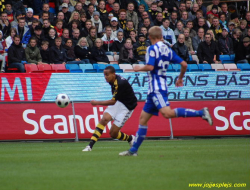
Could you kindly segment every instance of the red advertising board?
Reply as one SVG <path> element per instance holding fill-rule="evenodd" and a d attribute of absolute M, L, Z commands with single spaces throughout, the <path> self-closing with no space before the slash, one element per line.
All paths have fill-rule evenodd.
<path fill-rule="evenodd" d="M 71 105 L 66 108 L 59 108 L 53 103 L 14 103 L 10 104 L 0 104 L 0 118 L 1 122 L 0 129 L 1 133 L 0 140 L 16 140 L 55 139 L 75 139 L 75 134 L 74 123 Z M 187 101 L 171 102 L 171 108 L 184 107 L 194 109 L 200 109 L 203 107 L 208 107 L 213 118 L 214 122 L 214 126 L 209 126 L 208 123 L 200 118 L 175 118 L 171 120 L 172 122 L 173 132 L 174 136 L 212 136 L 235 135 L 250 135 L 250 100 L 227 100 L 223 101 Z M 99 106 L 93 106 L 89 103 L 74 103 L 78 135 L 80 139 L 90 138 L 99 120 L 102 116 L 105 107 Z M 147 137 L 170 136 L 170 129 L 169 120 L 164 118 L 160 115 L 159 117 L 152 117 L 149 123 L 149 127 Z M 126 123 L 122 129 L 122 131 L 128 134 L 135 134 L 137 130 L 139 121 L 139 116 L 145 102 L 139 102 L 139 103 L 132 116 Z M 109 130 L 111 125 L 109 123 L 101 138 L 109 138 Z"/>

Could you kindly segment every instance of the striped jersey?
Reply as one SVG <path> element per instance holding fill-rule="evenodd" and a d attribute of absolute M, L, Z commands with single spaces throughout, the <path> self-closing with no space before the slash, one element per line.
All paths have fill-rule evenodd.
<path fill-rule="evenodd" d="M 148 94 L 153 92 L 162 91 L 167 91 L 166 74 L 166 72 L 168 68 L 170 62 L 173 63 L 180 63 L 183 61 L 173 50 L 163 43 L 164 42 L 159 41 L 154 45 L 152 45 L 147 48 L 146 59 L 146 64 L 154 66 L 154 68 L 152 71 L 148 71 L 149 85 Z"/>

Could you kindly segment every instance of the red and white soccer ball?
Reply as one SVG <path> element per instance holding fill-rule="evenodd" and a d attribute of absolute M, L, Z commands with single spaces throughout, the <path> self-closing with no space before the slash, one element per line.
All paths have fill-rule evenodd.
<path fill-rule="evenodd" d="M 55 102 L 58 107 L 63 108 L 67 107 L 70 103 L 70 100 L 67 94 L 60 94 L 58 95 L 57 96 Z"/>

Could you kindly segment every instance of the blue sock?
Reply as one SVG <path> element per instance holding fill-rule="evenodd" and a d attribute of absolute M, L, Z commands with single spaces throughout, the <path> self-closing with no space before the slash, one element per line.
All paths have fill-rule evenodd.
<path fill-rule="evenodd" d="M 132 149 L 131 147 L 129 151 L 133 153 L 137 152 L 140 146 L 145 138 L 147 133 L 147 128 L 149 127 L 145 126 L 139 125 L 139 128 L 136 134 L 136 138 L 135 136 L 136 139 L 134 143 L 133 142 L 133 146 Z"/>
<path fill-rule="evenodd" d="M 196 110 L 184 108 L 177 108 L 175 109 L 176 117 L 202 117 L 203 113 L 203 110 Z"/>

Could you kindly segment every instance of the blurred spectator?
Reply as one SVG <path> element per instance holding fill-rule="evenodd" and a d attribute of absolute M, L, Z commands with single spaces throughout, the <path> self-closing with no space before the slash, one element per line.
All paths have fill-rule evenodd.
<path fill-rule="evenodd" d="M 191 12 L 191 8 L 192 2 L 191 0 L 186 0 L 185 7 L 186 5 L 186 10 L 188 13 Z"/>
<path fill-rule="evenodd" d="M 50 28 L 49 33 L 49 35 L 47 39 L 49 43 L 49 47 L 55 46 L 55 40 L 57 36 L 57 33 L 55 29 L 54 28 Z"/>
<path fill-rule="evenodd" d="M 96 29 L 93 25 L 90 29 L 89 35 L 86 37 L 87 42 L 89 47 L 91 48 L 95 45 L 95 41 L 97 37 L 95 36 L 97 36 Z"/>
<path fill-rule="evenodd" d="M 200 63 L 210 63 L 208 64 L 215 63 L 219 63 L 219 57 L 220 53 L 217 46 L 216 42 L 212 40 L 212 39 L 211 35 L 207 33 L 205 36 L 205 41 L 201 42 L 199 45 L 197 53 L 198 57 Z"/>
<path fill-rule="evenodd" d="M 21 39 L 19 35 L 16 35 L 12 44 L 9 48 L 8 51 L 8 68 L 17 68 L 21 73 L 25 73 L 25 71 L 24 64 L 22 62 L 26 61 L 25 52 L 25 51 L 20 42 L 21 42 Z"/>
<path fill-rule="evenodd" d="M 196 18 L 196 14 L 199 9 L 199 5 L 196 3 L 194 3 L 192 9 L 188 14 L 188 18 L 191 22 L 192 21 Z"/>
<path fill-rule="evenodd" d="M 196 36 L 197 36 L 197 34 L 195 30 L 193 28 L 193 21 L 188 21 L 186 27 L 189 28 L 190 32 L 190 35 L 188 35 L 192 38 Z"/>
<path fill-rule="evenodd" d="M 122 31 L 123 33 L 123 29 L 120 28 L 118 24 L 118 19 L 116 17 L 112 17 L 110 23 L 110 24 L 112 31 L 112 36 L 117 37 L 117 32 Z"/>
<path fill-rule="evenodd" d="M 65 28 L 64 29 L 61 37 L 62 41 L 62 45 L 64 45 L 66 41 L 69 37 L 69 29 Z"/>
<path fill-rule="evenodd" d="M 237 12 L 235 12 L 231 14 L 231 21 L 234 22 L 236 27 L 239 27 L 240 25 L 239 16 Z"/>
<path fill-rule="evenodd" d="M 219 18 L 215 17 L 214 16 L 211 27 L 209 28 L 212 29 L 215 35 L 216 40 L 218 40 L 221 35 L 223 27 L 223 26 L 221 23 L 220 25 Z"/>
<path fill-rule="evenodd" d="M 12 7 L 14 12 L 20 11 L 22 14 L 23 15 L 27 14 L 26 13 L 24 5 L 23 7 L 23 2 L 19 0 L 12 0 L 11 3 L 12 3 Z"/>
<path fill-rule="evenodd" d="M 50 53 L 50 59 L 51 63 L 56 64 L 66 64 L 67 58 L 66 52 L 65 49 L 61 46 L 62 42 L 61 37 L 57 37 L 55 40 L 55 46 L 52 46 L 49 51 Z"/>
<path fill-rule="evenodd" d="M 148 11 L 149 15 L 153 21 L 154 20 L 155 20 L 157 15 L 159 11 L 157 9 L 157 3 L 155 2 L 153 3 L 152 3 L 149 10 Z"/>
<path fill-rule="evenodd" d="M 243 39 L 246 35 L 247 37 L 247 30 L 246 25 L 247 27 L 247 21 L 245 20 L 241 20 L 240 23 L 239 29 L 240 29 L 242 33 L 242 34 Z"/>
<path fill-rule="evenodd" d="M 44 3 L 42 9 L 41 13 L 39 14 L 39 18 L 41 18 L 44 11 L 45 12 L 49 14 L 49 20 L 52 22 L 54 18 L 55 15 L 53 13 L 49 12 L 50 8 L 49 3 Z"/>
<path fill-rule="evenodd" d="M 91 53 L 91 48 L 90 50 L 89 45 L 86 38 L 84 37 L 83 37 L 77 42 L 79 43 L 75 46 L 74 51 L 77 58 L 82 61 L 86 64 L 90 63 Z"/>
<path fill-rule="evenodd" d="M 188 12 L 187 11 L 183 11 L 181 14 L 180 22 L 181 20 L 183 24 L 184 26 L 185 28 L 188 21 L 189 21 L 188 16 Z"/>
<path fill-rule="evenodd" d="M 170 22 L 170 23 L 169 27 L 174 31 L 176 29 L 178 20 L 177 21 L 178 15 L 176 11 L 173 11 L 171 14 L 170 19 L 169 18 Z"/>
<path fill-rule="evenodd" d="M 14 21 L 11 22 L 11 27 L 14 27 L 18 25 L 18 21 L 20 17 L 21 19 L 23 16 L 21 12 L 20 11 L 16 11 L 18 12 L 15 12 Z"/>
<path fill-rule="evenodd" d="M 112 36 L 112 30 L 110 26 L 107 26 L 105 29 L 105 33 L 103 37 L 101 38 L 103 42 L 103 48 L 106 52 L 113 51 L 113 48 L 112 48 L 115 38 L 116 37 Z"/>
<path fill-rule="evenodd" d="M 205 41 L 204 33 L 205 35 L 205 33 L 203 28 L 199 28 L 198 31 L 198 32 L 197 36 L 193 37 L 192 40 L 193 49 L 197 54 L 198 47 L 201 42 Z"/>
<path fill-rule="evenodd" d="M 40 52 L 42 58 L 42 62 L 45 63 L 51 64 L 49 63 L 51 63 L 50 59 L 51 61 L 49 47 L 49 42 L 47 41 L 42 41 Z"/>
<path fill-rule="evenodd" d="M 99 38 L 98 37 L 95 41 L 95 46 L 93 46 L 93 48 L 91 50 L 92 63 L 109 63 L 109 60 L 103 48 L 102 47 L 103 43 L 101 39 Z"/>
<path fill-rule="evenodd" d="M 96 27 L 97 29 L 98 36 L 102 36 L 101 35 L 103 28 L 102 21 L 101 23 L 100 17 L 100 13 L 97 11 L 96 10 L 93 14 L 93 18 L 91 18 L 92 24 L 92 25 Z"/>
<path fill-rule="evenodd" d="M 125 9 L 121 9 L 119 12 L 119 20 L 118 18 L 119 23 L 119 27 L 123 29 L 127 28 L 126 27 L 127 18 L 126 17 L 126 10 Z"/>
<path fill-rule="evenodd" d="M 35 27 L 34 34 L 33 33 L 32 38 L 35 38 L 37 42 L 37 47 L 40 48 L 43 40 L 45 39 L 43 34 L 42 33 L 42 27 L 38 25 L 38 26 Z"/>
<path fill-rule="evenodd" d="M 105 1 L 104 0 L 100 0 L 98 4 L 98 6 L 97 11 L 98 11 L 100 15 L 100 19 L 102 23 L 103 26 L 106 26 L 106 22 L 108 18 L 108 13 L 105 8 Z"/>
<path fill-rule="evenodd" d="M 83 8 L 83 4 L 81 2 L 77 2 L 75 6 L 75 11 L 79 13 L 81 15 L 82 14 L 86 14 L 87 16 L 88 20 L 89 19 L 91 18 L 88 18 L 88 15 Z M 93 13 L 94 11 L 94 6 L 93 8 Z M 89 6 L 88 9 L 89 11 Z"/>
<path fill-rule="evenodd" d="M 92 19 L 94 15 L 93 14 L 95 11 L 94 5 L 90 4 L 88 6 L 88 12 L 86 13 L 87 17 L 87 19 Z"/>
<path fill-rule="evenodd" d="M 233 22 L 229 22 L 228 25 L 229 35 L 232 39 L 233 37 L 233 32 L 235 28 L 235 23 Z"/>
<path fill-rule="evenodd" d="M 25 20 L 26 24 L 27 22 L 28 27 L 31 27 L 32 23 L 33 20 L 37 20 L 37 19 L 33 17 L 33 9 L 32 8 L 28 8 L 26 13 Z"/>
<path fill-rule="evenodd" d="M 182 12 L 186 10 L 186 6 L 184 2 L 180 2 L 179 5 L 179 10 L 177 14 L 178 14 L 178 20 L 180 20 Z M 177 35 L 177 37 L 178 37 L 178 36 Z"/>
<path fill-rule="evenodd" d="M 85 37 L 89 35 L 89 31 L 90 29 L 93 25 L 92 26 L 92 21 L 90 20 L 86 20 L 85 24 L 85 28 L 83 32 L 83 36 Z"/>
<path fill-rule="evenodd" d="M 182 22 L 183 21 L 178 21 L 177 23 L 177 27 L 174 31 L 174 33 L 176 37 L 177 39 L 179 35 L 179 34 L 183 34 L 184 32 L 183 33 L 184 26 Z"/>
<path fill-rule="evenodd" d="M 73 11 L 69 20 L 68 26 L 71 26 L 72 21 L 74 20 L 78 20 L 80 23 L 80 14 L 76 11 L 74 11 L 74 13 Z"/>
<path fill-rule="evenodd" d="M 119 55 L 119 64 L 123 64 L 125 63 L 127 64 L 136 63 L 137 61 L 134 56 L 133 49 L 132 41 L 129 37 L 128 40 L 127 38 L 124 45 L 121 49 Z"/>
<path fill-rule="evenodd" d="M 187 46 L 184 44 L 185 38 L 184 34 L 180 34 L 178 37 L 178 39 L 176 43 L 174 44 L 172 48 L 176 53 L 178 55 L 184 60 L 187 62 L 189 61 L 189 55 Z"/>
<path fill-rule="evenodd" d="M 0 72 L 4 72 L 5 70 L 5 58 L 4 54 L 1 54 L 5 52 L 6 44 L 6 42 L 3 38 L 3 34 L 1 30 L 0 31 L 0 52 L 1 52 L 0 56 L 1 64 L 0 68 Z"/>
<path fill-rule="evenodd" d="M 19 17 L 18 24 L 18 25 L 13 28 L 16 28 L 17 32 L 17 33 L 19 36 L 22 42 L 23 37 L 29 30 L 30 29 L 26 26 L 25 25 L 25 19 L 26 18 L 22 17 L 20 19 Z"/>
<path fill-rule="evenodd" d="M 213 6 L 214 6 L 214 5 L 218 7 L 218 11 L 219 12 L 221 12 L 221 8 L 219 7 L 217 6 L 219 6 L 220 0 L 212 0 L 212 4 L 207 6 L 207 12 L 211 11 Z"/>
<path fill-rule="evenodd" d="M 134 3 L 130 2 L 129 2 L 127 6 L 126 16 L 127 20 L 128 20 L 132 21 L 134 26 L 135 30 L 138 30 L 138 18 L 137 14 L 134 10 Z"/>
<path fill-rule="evenodd" d="M 226 54 L 234 54 L 233 46 L 233 42 L 231 38 L 228 35 L 228 30 L 227 28 L 223 28 L 222 34 L 219 38 L 218 43 L 220 52 L 225 55 Z"/>
<path fill-rule="evenodd" d="M 130 34 L 130 38 L 132 42 L 132 45 L 137 42 L 137 35 L 135 31 L 131 31 Z M 143 27 L 142 26 L 142 28 L 143 28 Z M 145 27 L 144 26 L 144 28 L 145 28 Z"/>
<path fill-rule="evenodd" d="M 69 40 L 68 38 L 63 46 L 64 50 L 65 48 L 67 59 L 66 57 L 67 61 L 80 61 L 80 59 L 76 58 L 75 51 L 74 53 L 74 48 L 72 39 L 69 38 Z"/>
<path fill-rule="evenodd" d="M 74 31 L 72 32 L 73 36 L 72 35 L 73 45 L 75 47 L 77 45 L 78 41 L 81 37 L 80 36 L 80 30 L 77 28 L 72 30 Z"/>
<path fill-rule="evenodd" d="M 212 14 L 213 16 L 218 18 L 219 17 L 218 12 L 219 14 L 218 8 L 220 8 L 216 5 L 213 5 L 211 10 L 207 12 L 207 16 L 208 15 Z"/>
<path fill-rule="evenodd" d="M 122 31 L 118 31 L 117 34 L 117 36 L 114 41 L 113 46 L 113 52 L 119 52 L 120 50 L 123 46 L 125 42 L 123 32 Z"/>
<path fill-rule="evenodd" d="M 63 20 L 63 28 L 67 27 L 65 26 L 69 27 L 71 26 L 68 26 L 68 21 L 67 24 L 63 13 L 64 12 L 58 12 L 57 16 L 54 18 L 52 23 L 51 23 L 53 26 L 56 25 L 57 20 Z"/>
<path fill-rule="evenodd" d="M 239 44 L 240 44 L 241 40 L 241 37 L 242 33 L 239 29 L 235 29 L 233 32 L 233 39 L 232 37 L 234 50 L 235 53 L 237 49 Z"/>
<path fill-rule="evenodd" d="M 116 0 L 107 0 L 106 7 L 106 9 L 109 13 L 110 12 L 113 10 L 113 5 L 115 1 Z"/>
<path fill-rule="evenodd" d="M 2 31 L 4 39 L 5 38 L 9 35 L 9 34 L 11 26 L 10 22 L 8 20 L 8 16 L 6 12 L 2 12 L 1 14 L 0 25 L 0 30 Z"/>
<path fill-rule="evenodd" d="M 7 14 L 7 19 L 9 22 L 10 24 L 13 20 L 14 21 L 15 12 L 13 11 L 11 1 L 6 1 L 5 4 L 5 8 L 4 12 L 8 13 Z"/>
<path fill-rule="evenodd" d="M 242 42 L 240 42 L 235 52 L 235 63 L 249 63 L 250 57 L 250 39 L 249 37 L 245 37 Z"/>
<path fill-rule="evenodd" d="M 141 28 L 142 27 L 143 27 L 147 28 L 147 32 L 153 25 L 154 24 L 150 22 L 152 21 L 148 18 L 145 18 L 143 22 L 143 25 L 139 27 Z"/>
<path fill-rule="evenodd" d="M 62 11 L 63 8 L 67 8 L 67 12 L 68 11 L 72 13 L 75 9 L 74 10 L 74 6 L 71 5 L 69 1 L 70 0 L 63 0 L 62 6 L 61 4 L 59 7 L 59 11 Z"/>
<path fill-rule="evenodd" d="M 126 28 L 122 31 L 124 31 L 124 37 L 127 38 L 129 37 L 131 31 L 136 31 L 134 27 L 134 25 L 133 21 L 129 20 L 128 20 L 126 24 Z"/>
<path fill-rule="evenodd" d="M 134 52 L 135 58 L 139 64 L 145 64 L 145 60 L 146 50 L 149 45 L 150 47 L 150 45 L 147 41 L 146 43 L 146 38 L 144 34 L 140 33 L 138 36 L 139 41 L 134 44 L 133 45 Z"/>
<path fill-rule="evenodd" d="M 140 33 L 144 34 L 145 38 L 146 36 L 146 40 L 150 45 L 151 43 L 148 37 L 148 32 L 146 28 L 145 27 L 141 27 L 140 31 L 137 32 Z M 131 37 L 130 36 L 130 38 L 131 38 Z M 133 42 L 132 41 L 132 43 L 133 43 Z"/>
<path fill-rule="evenodd" d="M 68 27 L 70 34 L 71 39 L 73 36 L 73 30 L 75 29 L 79 29 L 80 33 L 81 31 L 80 24 L 79 20 L 72 20 L 70 25 Z M 80 35 L 82 35 L 81 32 Z"/>
<path fill-rule="evenodd" d="M 157 15 L 155 20 L 154 21 L 154 26 L 161 26 L 163 21 L 163 15 L 160 11 Z"/>
<path fill-rule="evenodd" d="M 214 32 L 212 29 L 208 29 L 206 33 L 210 34 L 212 38 L 212 41 L 217 42 L 217 38 L 216 40 Z"/>
<path fill-rule="evenodd" d="M 189 53 L 189 54 L 194 55 L 195 55 L 195 53 L 193 49 L 192 42 L 192 40 L 189 35 L 190 33 L 190 32 L 189 28 L 184 28 L 183 30 L 185 38 L 184 44 L 187 46 Z"/>
<path fill-rule="evenodd" d="M 250 28 L 250 11 L 247 11 L 245 17 L 246 22 L 247 20 L 247 28 Z"/>
<path fill-rule="evenodd" d="M 10 30 L 10 34 L 6 39 L 6 44 L 7 48 L 9 48 L 13 42 L 15 34 L 16 35 L 17 35 L 17 31 L 16 28 L 11 28 Z"/>
<path fill-rule="evenodd" d="M 231 14 L 228 10 L 228 8 L 227 3 L 222 3 L 221 6 L 221 12 L 219 13 L 224 13 L 226 18 L 227 23 L 229 23 L 231 19 Z"/>
<path fill-rule="evenodd" d="M 142 5 L 139 5 L 137 12 L 138 16 L 137 14 L 138 18 L 138 23 L 142 22 L 143 18 L 142 19 L 142 15 L 145 10 L 145 5 L 141 4 Z"/>
<path fill-rule="evenodd" d="M 82 7 L 85 11 L 85 14 L 87 12 L 88 8 L 87 3 L 86 5 L 86 0 L 79 0 L 80 3 L 82 3 Z"/>
<path fill-rule="evenodd" d="M 206 16 L 207 10 L 206 6 L 203 5 L 203 0 L 197 0 L 197 4 L 199 5 L 199 9 L 202 10 L 203 17 L 205 18 Z"/>
<path fill-rule="evenodd" d="M 31 64 L 42 64 L 42 59 L 39 48 L 35 45 L 37 45 L 36 39 L 34 38 L 30 38 L 30 39 L 29 43 L 25 49 L 25 53 L 27 62 Z"/>
<path fill-rule="evenodd" d="M 113 10 L 111 11 L 106 10 L 108 11 L 108 12 L 113 14 L 114 17 L 118 18 L 119 17 L 119 13 L 120 7 L 119 3 L 114 3 L 113 6 Z M 106 6 L 107 6 L 107 5 L 106 4 Z"/>
<path fill-rule="evenodd" d="M 48 19 L 50 19 L 51 22 L 51 19 L 49 17 L 49 12 L 42 12 L 41 18 L 39 20 L 40 23 L 43 24 L 43 20 Z M 53 19 L 52 20 L 53 22 Z"/>
<path fill-rule="evenodd" d="M 159 27 L 162 29 L 163 40 L 164 38 L 165 43 L 167 43 L 172 47 L 176 42 L 176 38 L 173 30 L 169 27 L 170 23 L 169 19 L 164 18 L 163 21 L 163 25 Z"/>
<path fill-rule="evenodd" d="M 63 27 L 62 29 L 63 25 L 63 20 L 57 20 L 56 25 L 55 27 L 54 27 L 57 32 L 57 36 L 60 37 L 61 37 L 63 32 Z"/>
<path fill-rule="evenodd" d="M 44 19 L 43 28 L 43 33 L 46 39 L 47 38 L 49 37 L 49 30 L 52 28 L 54 28 L 51 24 L 49 20 L 47 18 L 45 21 Z"/>
<path fill-rule="evenodd" d="M 68 5 L 67 7 L 65 3 L 63 3 L 62 6 L 62 10 L 61 11 L 64 15 L 64 19 L 65 23 L 68 23 L 71 16 L 71 14 L 74 10 L 74 8 L 72 12 L 70 11 L 69 10 Z"/>
<path fill-rule="evenodd" d="M 224 27 L 222 28 L 229 28 L 227 27 L 228 25 L 228 24 L 226 20 L 226 14 L 224 13 L 220 13 L 219 16 L 220 21 L 219 19 L 220 24 Z"/>

